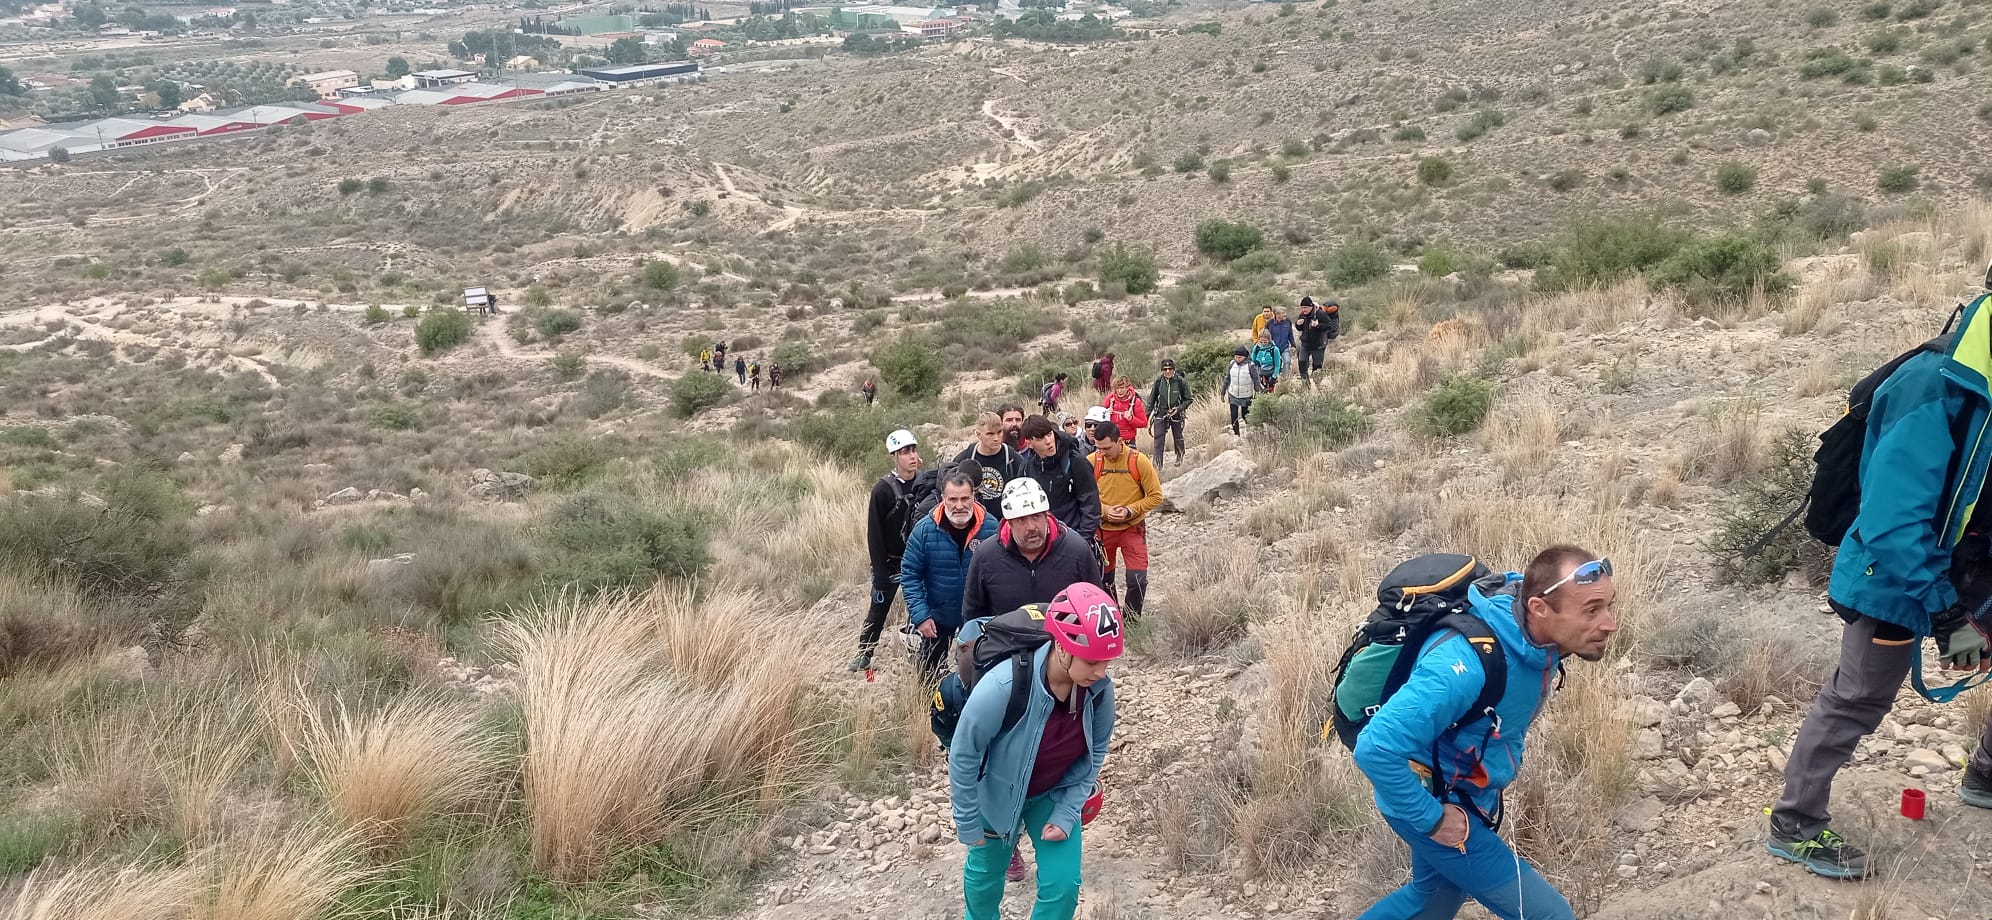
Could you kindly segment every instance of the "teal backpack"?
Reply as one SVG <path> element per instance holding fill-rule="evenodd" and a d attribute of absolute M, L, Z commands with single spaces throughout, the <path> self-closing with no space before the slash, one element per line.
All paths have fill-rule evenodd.
<path fill-rule="evenodd" d="M 1378 584 L 1378 606 L 1358 630 L 1337 665 L 1331 704 L 1331 720 L 1320 730 L 1323 741 L 1332 732 L 1352 751 L 1360 734 L 1383 704 L 1407 683 L 1422 648 L 1432 636 L 1447 629 L 1463 635 L 1479 654 L 1485 679 L 1481 691 L 1469 708 L 1448 728 L 1448 733 L 1486 717 L 1498 728 L 1496 709 L 1506 690 L 1506 661 L 1499 642 L 1487 624 L 1470 611 L 1468 598 L 1471 585 L 1491 573 L 1472 556 L 1434 552 L 1400 563 Z"/>

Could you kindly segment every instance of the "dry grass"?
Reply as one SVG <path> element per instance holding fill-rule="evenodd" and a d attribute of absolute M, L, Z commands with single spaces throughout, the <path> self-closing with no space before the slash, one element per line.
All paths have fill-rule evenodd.
<path fill-rule="evenodd" d="M 1762 406 L 1754 399 L 1748 397 L 1729 401 L 1714 411 L 1711 421 L 1712 434 L 1707 446 L 1706 455 L 1710 474 L 1719 482 L 1729 482 L 1751 475 L 1761 468 L 1767 447 L 1762 418 Z"/>
<path fill-rule="evenodd" d="M 1206 542 L 1192 548 L 1171 576 L 1182 580 L 1183 590 L 1172 590 L 1170 603 L 1145 612 L 1142 623 L 1146 640 L 1142 645 L 1153 652 L 1180 659 L 1193 659 L 1221 651 L 1245 636 L 1249 624 L 1262 612 L 1264 589 L 1253 577 L 1256 549 L 1248 543 L 1217 547 Z"/>
<path fill-rule="evenodd" d="M 181 841 L 196 844 L 213 838 L 220 830 L 220 821 L 225 798 L 253 754 L 255 735 L 249 728 L 247 710 L 238 704 L 217 702 L 198 708 L 190 719 L 175 729 L 174 737 L 188 746 L 188 750 L 165 764 L 168 778 L 168 825 Z"/>
<path fill-rule="evenodd" d="M 1602 833 L 1637 786 L 1633 754 L 1635 729 L 1619 705 L 1632 692 L 1621 677 L 1601 666 L 1575 661 L 1563 691 L 1554 696 L 1532 730 L 1531 754 L 1509 795 L 1510 838 L 1520 852 L 1544 866 L 1554 867 L 1557 885 L 1581 911 L 1598 903 L 1619 849 L 1610 833 Z"/>
<path fill-rule="evenodd" d="M 331 915 L 342 894 L 368 877 L 372 871 L 362 862 L 354 839 L 302 824 L 285 830 L 266 829 L 231 844 L 215 856 L 212 887 L 193 912 L 190 920 L 316 920 Z"/>
<path fill-rule="evenodd" d="M 1831 357 L 1822 355 L 1807 363 L 1794 382 L 1792 390 L 1794 397 L 1807 398 L 1820 395 L 1836 389 L 1838 374 L 1838 363 Z"/>
<path fill-rule="evenodd" d="M 1439 362 L 1420 346 L 1394 348 L 1389 354 L 1386 363 L 1368 366 L 1365 380 L 1359 389 L 1361 401 L 1379 407 L 1399 407 L 1427 390 L 1439 379 L 1441 371 Z"/>
<path fill-rule="evenodd" d="M 156 814 L 167 793 L 155 739 L 159 727 L 143 709 L 126 706 L 103 711 L 59 729 L 54 740 L 52 773 L 65 798 L 85 822 L 107 829 L 118 828 Z"/>
<path fill-rule="evenodd" d="M 40 871 L 28 875 L 10 907 L 0 916 L 8 920 L 182 920 L 197 899 L 196 874 L 189 869 L 156 869 L 132 866 L 117 868 Z"/>
<path fill-rule="evenodd" d="M 1513 400 L 1503 400 L 1502 405 L 1484 431 L 1483 440 L 1487 449 L 1498 457 L 1510 482 L 1538 477 L 1549 471 L 1555 450 L 1563 438 L 1557 407 L 1542 394 L 1532 394 Z"/>
<path fill-rule="evenodd" d="M 457 809 L 485 789 L 492 758 L 492 744 L 477 723 L 477 714 L 467 703 L 424 694 L 407 695 L 374 712 L 357 713 L 342 704 L 331 716 L 310 718 L 306 744 L 308 772 L 324 796 L 332 822 L 369 846 L 392 848 L 404 840 L 428 818 Z"/>

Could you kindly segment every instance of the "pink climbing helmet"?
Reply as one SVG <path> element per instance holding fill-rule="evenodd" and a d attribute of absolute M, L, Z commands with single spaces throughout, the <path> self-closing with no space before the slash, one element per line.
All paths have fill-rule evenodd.
<path fill-rule="evenodd" d="M 1078 658 L 1096 662 L 1114 660 L 1122 655 L 1124 648 L 1124 628 L 1121 609 L 1109 594 L 1095 583 L 1074 583 L 1056 596 L 1047 611 L 1045 628 L 1059 648 Z"/>

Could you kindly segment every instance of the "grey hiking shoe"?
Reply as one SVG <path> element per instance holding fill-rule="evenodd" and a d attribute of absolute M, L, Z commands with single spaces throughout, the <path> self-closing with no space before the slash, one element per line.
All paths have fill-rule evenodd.
<path fill-rule="evenodd" d="M 858 672 L 866 670 L 872 667 L 872 655 L 868 652 L 861 652 L 853 658 L 849 664 L 848 669 L 853 672 Z"/>
<path fill-rule="evenodd" d="M 1848 880 L 1864 878 L 1867 873 L 1866 856 L 1864 851 L 1847 843 L 1832 829 L 1824 829 L 1813 835 L 1802 839 L 1780 833 L 1774 829 L 1767 844 L 1768 851 L 1773 855 L 1799 864 L 1815 874 L 1826 878 Z"/>
<path fill-rule="evenodd" d="M 1992 809 L 1992 778 L 1982 774 L 1973 768 L 1966 767 L 1958 791 L 1959 798 L 1963 803 L 1974 807 Z"/>

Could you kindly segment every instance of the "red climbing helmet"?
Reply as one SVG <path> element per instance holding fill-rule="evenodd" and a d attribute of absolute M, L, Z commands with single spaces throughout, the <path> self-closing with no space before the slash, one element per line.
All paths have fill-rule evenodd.
<path fill-rule="evenodd" d="M 1047 611 L 1045 627 L 1059 648 L 1078 658 L 1096 662 L 1113 660 L 1122 654 L 1124 647 L 1122 613 L 1115 601 L 1097 584 L 1083 582 L 1073 584 L 1056 596 Z"/>
<path fill-rule="evenodd" d="M 1092 793 L 1083 803 L 1080 815 L 1081 826 L 1089 825 L 1098 815 L 1103 807 L 1104 797 L 1104 784 L 1097 781 Z"/>

